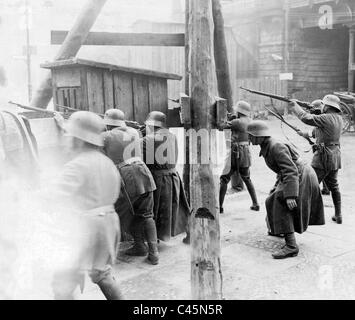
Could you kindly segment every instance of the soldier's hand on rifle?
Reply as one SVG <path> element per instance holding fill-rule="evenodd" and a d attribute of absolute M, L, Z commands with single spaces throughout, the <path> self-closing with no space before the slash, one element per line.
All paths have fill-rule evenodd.
<path fill-rule="evenodd" d="M 297 100 L 295 99 L 290 99 L 290 101 L 288 105 L 289 110 L 293 111 L 293 110 L 298 104 L 297 105 Z"/>
<path fill-rule="evenodd" d="M 299 136 L 304 137 L 308 137 L 308 133 L 305 133 L 300 130 L 301 129 L 296 129 L 298 130 L 296 131 Z"/>
<path fill-rule="evenodd" d="M 54 112 L 54 121 L 55 119 L 57 126 L 58 124 L 58 127 L 64 131 L 64 125 L 65 121 L 62 115 L 58 112 Z"/>
<path fill-rule="evenodd" d="M 297 208 L 297 203 L 295 199 L 287 199 L 286 201 L 287 207 L 288 205 L 289 210 L 295 210 L 293 209 Z"/>

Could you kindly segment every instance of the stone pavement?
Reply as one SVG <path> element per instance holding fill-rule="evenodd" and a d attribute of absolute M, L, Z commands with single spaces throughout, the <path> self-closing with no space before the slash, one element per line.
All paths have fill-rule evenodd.
<path fill-rule="evenodd" d="M 223 285 L 224 298 L 232 300 L 247 299 L 355 299 L 355 225 L 354 202 L 355 194 L 352 187 L 355 176 L 354 155 L 355 147 L 353 135 L 345 135 L 342 142 L 343 168 L 340 174 L 341 189 L 343 194 L 344 225 L 337 225 L 332 222 L 333 206 L 330 196 L 324 196 L 326 219 L 326 226 L 310 227 L 307 232 L 301 235 L 295 234 L 300 248 L 300 253 L 298 257 L 282 260 L 272 260 L 271 253 L 283 244 L 284 240 L 266 235 L 265 217 L 266 213 L 264 205 L 258 214 L 249 210 L 251 202 L 247 192 L 229 195 L 226 200 L 225 214 L 221 216 L 221 234 Z M 168 243 L 160 245 L 161 261 L 158 266 L 149 266 L 143 262 L 144 258 L 120 257 L 115 269 L 123 291 L 127 299 L 141 300 L 166 299 L 190 299 L 190 248 L 182 243 L 182 235 Z M 262 205 L 275 180 L 275 176 L 265 165 L 263 159 L 258 157 L 259 147 L 252 147 L 253 159 L 252 176 Z M 290 131 L 283 129 L 292 142 L 300 146 L 302 157 L 309 161 L 312 156 L 311 152 L 303 153 L 302 150 L 308 150 L 309 146 L 299 137 Z M 77 298 L 84 299 L 104 299 L 99 290 L 88 282 L 85 294 Z M 284 140 L 285 138 L 278 122 L 274 120 L 270 122 L 276 136 Z M 295 120 L 290 120 L 300 128 L 305 127 Z"/>

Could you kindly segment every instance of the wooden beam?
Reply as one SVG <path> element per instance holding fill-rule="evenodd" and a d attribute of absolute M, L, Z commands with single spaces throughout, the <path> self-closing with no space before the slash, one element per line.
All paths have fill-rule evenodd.
<path fill-rule="evenodd" d="M 185 79 L 184 77 L 185 83 L 185 92 L 186 96 L 190 96 L 190 80 L 189 59 L 190 54 L 189 33 L 189 24 L 190 4 L 190 0 L 185 0 Z M 190 153 L 189 151 L 190 145 L 188 132 L 185 136 L 185 161 L 183 171 L 183 181 L 185 192 L 189 202 L 190 200 Z M 186 122 L 184 125 L 185 129 L 189 129 L 191 124 L 191 120 L 188 124 Z M 191 106 L 189 99 L 188 105 Z M 184 101 L 180 98 L 181 103 Z M 190 111 L 190 117 L 191 115 L 191 109 Z"/>
<path fill-rule="evenodd" d="M 221 7 L 220 0 L 212 0 L 213 15 L 214 27 L 214 55 L 215 59 L 216 71 L 218 86 L 218 92 L 219 96 L 227 100 L 227 107 L 229 112 L 231 112 L 233 104 L 233 92 L 231 84 L 229 69 L 228 56 L 225 34 L 224 29 L 224 21 Z"/>
<path fill-rule="evenodd" d="M 212 132 L 213 106 L 215 102 L 215 88 L 214 84 L 215 74 L 213 55 L 213 28 L 212 5 L 211 0 L 192 0 L 190 4 L 190 30 L 189 34 L 190 46 L 190 58 L 191 69 L 190 77 L 192 121 L 192 131 L 190 137 L 190 157 L 191 161 L 190 184 L 191 205 L 193 210 L 191 218 L 190 232 L 191 236 L 191 276 L 192 300 L 214 300 L 221 299 L 221 284 L 220 241 L 219 216 L 217 212 L 216 187 L 212 169 L 212 154 L 215 149 L 210 141 L 214 141 Z"/>
<path fill-rule="evenodd" d="M 149 46 L 184 47 L 185 43 L 185 35 L 182 33 L 175 34 L 169 33 L 120 33 L 98 32 L 90 32 L 84 44 L 84 45 L 95 46 Z M 51 32 L 51 45 L 59 45 L 63 43 L 68 33 L 67 31 L 55 31 L 57 30 Z"/>
<path fill-rule="evenodd" d="M 65 60 L 76 56 L 82 45 L 85 41 L 90 31 L 107 0 L 87 0 L 87 2 L 64 41 L 55 58 L 55 60 Z M 41 108 L 46 108 L 53 95 L 51 73 L 48 71 L 38 88 L 30 104 L 33 106 Z"/>

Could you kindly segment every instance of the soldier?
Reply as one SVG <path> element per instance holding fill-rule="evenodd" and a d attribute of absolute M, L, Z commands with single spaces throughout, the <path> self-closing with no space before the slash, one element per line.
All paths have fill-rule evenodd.
<path fill-rule="evenodd" d="M 154 217 L 156 222 L 158 238 L 163 241 L 169 241 L 171 237 L 180 234 L 185 231 L 188 236 L 184 239 L 184 243 L 189 243 L 188 221 L 190 210 L 179 174 L 176 170 L 176 166 L 178 154 L 177 137 L 166 128 L 166 114 L 155 111 L 150 113 L 146 122 L 147 135 L 142 139 L 144 160 L 153 175 L 157 188 L 154 193 Z"/>
<path fill-rule="evenodd" d="M 326 95 L 323 100 L 324 107 L 323 109 L 323 113 L 319 115 L 310 114 L 305 111 L 295 102 L 290 103 L 290 107 L 301 121 L 309 125 L 316 127 L 313 134 L 316 139 L 315 153 L 313 158 L 312 165 L 317 175 L 320 184 L 323 180 L 331 192 L 336 214 L 331 219 L 338 224 L 342 224 L 341 201 L 341 194 L 339 190 L 338 177 L 338 171 L 341 167 L 340 137 L 342 132 L 343 124 L 341 115 L 340 100 L 336 95 Z M 299 135 L 305 135 L 301 131 Z"/>
<path fill-rule="evenodd" d="M 115 206 L 125 231 L 129 231 L 132 235 L 134 240 L 134 244 L 132 248 L 128 249 L 125 253 L 132 256 L 146 256 L 148 253 L 147 262 L 154 265 L 158 264 L 159 259 L 157 245 L 157 235 L 156 226 L 153 217 L 154 198 L 153 193 L 156 189 L 155 183 L 151 173 L 141 158 L 141 153 L 140 138 L 138 132 L 134 129 L 127 126 L 124 120 L 124 113 L 120 110 L 116 109 L 112 109 L 105 112 L 104 122 L 108 130 L 104 135 L 104 150 L 108 157 L 112 159 L 119 171 L 123 180 L 121 186 L 121 194 Z M 145 244 L 144 233 L 148 243 L 148 251 Z"/>
<path fill-rule="evenodd" d="M 230 149 L 228 153 L 226 164 L 221 177 L 220 178 L 220 192 L 219 196 L 220 214 L 224 213 L 223 205 L 225 196 L 227 191 L 227 187 L 232 175 L 236 172 L 240 173 L 240 175 L 246 186 L 252 200 L 252 205 L 249 209 L 256 211 L 260 210 L 254 186 L 251 180 L 250 176 L 251 156 L 249 148 L 249 138 L 246 130 L 249 123 L 250 122 L 251 108 L 250 104 L 244 101 L 239 101 L 234 108 L 234 113 L 239 116 L 239 119 L 235 119 L 231 121 L 230 129 L 232 130 L 232 139 Z"/>
<path fill-rule="evenodd" d="M 80 111 L 73 114 L 64 126 L 68 139 L 68 143 L 74 155 L 73 159 L 65 165 L 64 169 L 46 194 L 46 198 L 51 204 L 51 209 L 60 210 L 61 217 L 71 217 L 71 221 L 77 222 L 71 228 L 76 234 L 76 239 L 81 239 L 80 243 L 72 243 L 71 246 L 75 247 L 77 256 L 72 263 L 63 265 L 60 271 L 56 272 L 52 285 L 56 299 L 73 299 L 73 293 L 82 280 L 84 271 L 88 271 L 92 281 L 99 286 L 106 298 L 110 300 L 120 300 L 122 296 L 112 272 L 112 266 L 115 260 L 118 243 L 120 239 L 119 219 L 115 211 L 114 204 L 119 196 L 120 184 L 120 176 L 112 161 L 99 150 L 103 145 L 102 133 L 104 129 L 103 120 L 98 116 L 88 111 Z M 58 122 L 59 126 L 63 127 L 64 120 L 58 113 L 55 118 Z M 73 236 L 72 232 L 66 232 L 67 237 Z"/>
<path fill-rule="evenodd" d="M 253 145 L 260 145 L 261 150 L 259 155 L 264 157 L 267 166 L 277 174 L 277 181 L 269 196 L 266 200 L 267 220 L 270 232 L 275 235 L 280 235 L 284 233 L 286 244 L 282 249 L 272 255 L 274 259 L 283 259 L 297 256 L 299 251 L 294 233 L 296 232 L 301 234 L 307 230 L 308 225 L 324 225 L 324 211 L 322 199 L 317 177 L 314 171 L 311 167 L 301 160 L 297 153 L 291 146 L 277 141 L 271 137 L 270 130 L 264 121 L 252 121 L 248 126 L 247 132 Z"/>
<path fill-rule="evenodd" d="M 324 100 L 318 99 L 311 103 L 312 107 L 312 108 L 310 111 L 310 113 L 318 115 L 323 113 L 324 106 L 323 101 Z M 330 193 L 329 189 L 326 184 L 324 180 L 322 184 L 323 184 L 322 193 L 324 195 L 330 195 Z M 315 129 L 314 129 L 311 134 L 308 134 L 302 133 L 299 135 L 306 136 L 307 136 L 311 138 L 315 138 Z"/>

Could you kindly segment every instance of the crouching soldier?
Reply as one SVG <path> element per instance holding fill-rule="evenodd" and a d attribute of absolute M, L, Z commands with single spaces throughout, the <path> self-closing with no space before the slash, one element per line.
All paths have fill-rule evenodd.
<path fill-rule="evenodd" d="M 166 114 L 155 111 L 150 113 L 146 122 L 147 134 L 142 140 L 143 148 L 143 157 L 154 178 L 157 188 L 154 193 L 154 215 L 157 228 L 158 238 L 163 241 L 169 241 L 171 237 L 178 235 L 184 232 L 188 234 L 184 241 L 185 243 L 189 243 L 188 221 L 190 213 L 190 209 L 180 177 L 176 170 L 176 166 L 178 154 L 177 137 L 166 128 Z"/>
<path fill-rule="evenodd" d="M 229 148 L 225 167 L 220 178 L 220 192 L 219 197 L 220 213 L 224 213 L 223 205 L 227 189 L 228 183 L 230 182 L 231 178 L 234 173 L 239 173 L 246 186 L 252 200 L 252 205 L 249 209 L 256 211 L 260 210 L 254 186 L 251 180 L 250 176 L 251 156 L 249 148 L 249 138 L 246 131 L 247 127 L 250 122 L 251 108 L 250 104 L 244 101 L 239 101 L 234 108 L 234 112 L 239 118 L 231 121 L 230 129 L 232 130 L 231 144 Z"/>
<path fill-rule="evenodd" d="M 124 113 L 120 110 L 116 109 L 112 109 L 107 111 L 104 118 L 104 122 L 108 131 L 104 135 L 104 150 L 108 157 L 112 159 L 119 171 L 123 180 L 121 186 L 121 194 L 116 204 L 116 210 L 119 215 L 122 222 L 122 227 L 132 235 L 134 240 L 134 244 L 132 248 L 128 249 L 125 253 L 132 256 L 146 256 L 148 253 L 147 262 L 154 265 L 158 264 L 159 259 L 157 245 L 157 233 L 153 212 L 154 200 L 153 191 L 157 189 L 151 173 L 141 158 L 141 151 L 140 138 L 138 132 L 134 129 L 127 126 L 124 120 Z M 148 251 L 145 243 L 145 236 L 148 244 Z"/>
<path fill-rule="evenodd" d="M 316 173 L 320 184 L 323 180 L 331 192 L 336 214 L 331 219 L 338 224 L 342 224 L 341 199 L 341 195 L 338 182 L 338 172 L 341 167 L 341 158 L 340 141 L 343 125 L 343 121 L 341 116 L 340 99 L 334 95 L 326 95 L 323 100 L 324 105 L 322 114 L 317 115 L 308 113 L 301 108 L 295 101 L 290 104 L 290 108 L 302 122 L 311 126 L 315 127 L 313 134 L 316 139 L 315 151 L 312 162 L 312 166 Z"/>
<path fill-rule="evenodd" d="M 60 211 L 61 219 L 69 218 L 71 232 L 64 230 L 57 230 L 64 233 L 68 239 L 74 235 L 78 242 L 72 242 L 68 248 L 76 254 L 70 264 L 64 264 L 60 271 L 55 273 L 52 285 L 54 291 L 55 299 L 73 299 L 73 294 L 76 288 L 81 284 L 84 271 L 88 271 L 93 282 L 98 285 L 107 299 L 112 300 L 122 299 L 122 295 L 111 270 L 116 257 L 120 235 L 118 216 L 115 211 L 114 204 L 119 196 L 120 184 L 120 176 L 112 161 L 99 150 L 103 145 L 102 133 L 104 129 L 103 120 L 98 116 L 88 111 L 81 111 L 73 114 L 64 126 L 68 140 L 68 144 L 75 157 L 65 165 L 64 169 L 46 193 L 47 205 L 51 203 L 51 208 Z M 64 119 L 58 114 L 56 118 L 62 128 Z"/>
<path fill-rule="evenodd" d="M 272 255 L 274 259 L 282 259 L 290 257 L 294 257 L 298 255 L 299 249 L 296 243 L 295 232 L 301 234 L 306 231 L 309 225 L 324 225 L 324 210 L 322 198 L 316 174 L 311 166 L 302 161 L 296 151 L 289 145 L 279 142 L 271 137 L 270 131 L 265 122 L 261 121 L 253 121 L 248 126 L 247 130 L 253 145 L 260 145 L 261 150 L 259 155 L 264 157 L 265 162 L 268 167 L 277 174 L 277 181 L 274 187 L 266 201 L 267 219 L 269 230 L 273 235 L 279 235 L 284 234 L 286 243 L 282 249 Z"/>

